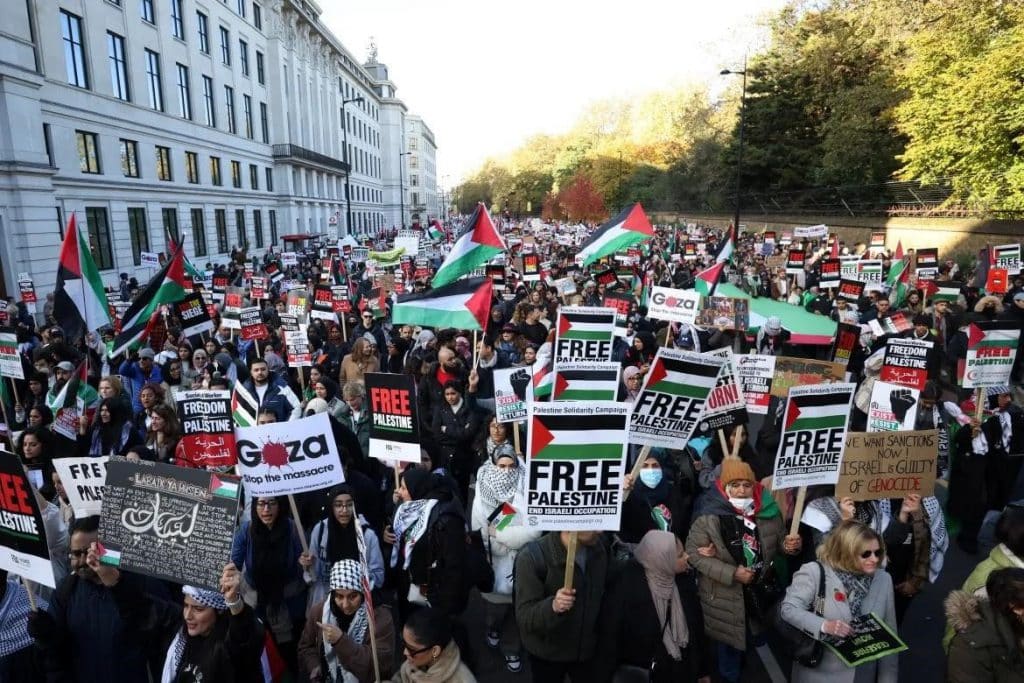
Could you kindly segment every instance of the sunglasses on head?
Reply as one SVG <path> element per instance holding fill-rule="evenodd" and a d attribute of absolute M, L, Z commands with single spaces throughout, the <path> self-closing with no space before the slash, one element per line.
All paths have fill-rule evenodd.
<path fill-rule="evenodd" d="M 868 559 L 873 555 L 876 559 L 880 559 L 885 553 L 880 549 L 875 550 L 867 550 L 863 551 L 860 555 L 861 559 Z"/>

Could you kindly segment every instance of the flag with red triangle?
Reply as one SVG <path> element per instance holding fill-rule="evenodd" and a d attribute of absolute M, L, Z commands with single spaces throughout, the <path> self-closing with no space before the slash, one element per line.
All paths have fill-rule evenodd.
<path fill-rule="evenodd" d="M 139 294 L 122 317 L 121 332 L 115 339 L 110 353 L 111 357 L 119 355 L 138 345 L 148 337 L 154 319 L 159 313 L 160 306 L 174 303 L 184 298 L 191 290 L 191 286 L 185 275 L 183 253 L 180 244 L 172 256 Z"/>
<path fill-rule="evenodd" d="M 424 292 L 400 296 L 393 308 L 392 321 L 395 325 L 407 324 L 428 326 L 434 328 L 453 328 L 467 330 L 482 330 L 486 324 L 493 298 L 493 288 L 490 280 L 482 276 L 455 281 L 450 284 Z"/>
<path fill-rule="evenodd" d="M 455 242 L 446 258 L 432 278 L 432 286 L 436 288 L 454 281 L 486 263 L 506 250 L 506 246 L 483 203 L 478 203 L 464 230 Z"/>
<path fill-rule="evenodd" d="M 704 296 L 707 297 L 714 295 L 715 290 L 724 271 L 725 262 L 720 261 L 706 269 L 697 273 L 694 277 L 694 289 Z"/>
<path fill-rule="evenodd" d="M 597 228 L 580 248 L 576 255 L 583 257 L 582 267 L 586 267 L 599 259 L 650 239 L 654 236 L 654 231 L 646 214 L 640 204 L 636 203 Z"/>
<path fill-rule="evenodd" d="M 54 295 L 54 318 L 67 336 L 70 342 L 111 323 L 111 316 L 103 282 L 92 256 L 86 236 L 80 233 L 77 228 L 76 216 L 73 212 L 69 219 L 61 249 Z"/>

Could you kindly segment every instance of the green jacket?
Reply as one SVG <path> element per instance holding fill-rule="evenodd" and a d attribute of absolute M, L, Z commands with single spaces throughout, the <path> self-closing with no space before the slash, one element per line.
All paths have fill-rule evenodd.
<path fill-rule="evenodd" d="M 945 602 L 947 620 L 956 633 L 949 648 L 947 663 L 947 680 L 951 683 L 1024 683 L 1024 658 L 1018 645 L 1012 628 L 1005 618 L 993 611 L 987 600 L 962 591 L 953 591 Z"/>
<path fill-rule="evenodd" d="M 1013 567 L 1019 567 L 1024 568 L 1024 560 L 1015 557 L 1005 545 L 1001 544 L 991 550 L 989 556 L 978 564 L 962 585 L 961 590 L 969 595 L 973 595 L 980 589 L 984 589 L 990 574 L 999 569 Z M 950 644 L 955 634 L 953 624 L 947 619 L 946 629 L 943 639 L 943 646 L 948 654 Z"/>

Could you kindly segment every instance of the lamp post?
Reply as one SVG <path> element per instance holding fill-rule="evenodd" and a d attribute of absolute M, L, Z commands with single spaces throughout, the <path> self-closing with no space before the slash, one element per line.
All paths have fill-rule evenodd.
<path fill-rule="evenodd" d="M 349 168 L 346 170 L 345 185 L 346 213 L 346 234 L 352 234 L 352 221 L 350 191 L 350 183 L 351 165 L 349 159 L 347 139 L 348 120 L 346 116 L 345 109 L 347 104 L 357 102 L 364 102 L 362 95 L 349 99 L 343 99 L 341 105 L 341 114 L 343 129 L 343 160 Z"/>
<path fill-rule="evenodd" d="M 744 138 L 745 104 L 747 77 L 747 62 L 745 56 L 742 70 L 736 71 L 725 69 L 721 71 L 719 75 L 742 75 L 742 82 L 738 144 L 735 177 L 735 201 L 734 224 L 735 235 L 738 240 L 741 206 L 741 190 Z"/>
<path fill-rule="evenodd" d="M 401 227 L 404 231 L 405 227 L 404 202 L 404 161 L 403 157 L 411 155 L 413 152 L 407 151 L 399 153 L 400 188 L 400 195 Z"/>

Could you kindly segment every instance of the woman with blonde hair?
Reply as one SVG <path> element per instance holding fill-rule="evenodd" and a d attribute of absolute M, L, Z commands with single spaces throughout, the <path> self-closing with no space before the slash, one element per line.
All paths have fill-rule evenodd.
<path fill-rule="evenodd" d="M 375 373 L 379 371 L 379 363 L 378 356 L 373 345 L 376 342 L 371 342 L 372 336 L 368 334 L 356 339 L 353 343 L 351 352 L 343 358 L 338 382 L 342 386 L 351 381 L 364 382 L 365 373 Z"/>
<path fill-rule="evenodd" d="M 781 606 L 781 617 L 788 623 L 820 640 L 848 638 L 853 632 L 857 618 L 873 613 L 895 632 L 897 628 L 893 584 L 890 575 L 881 567 L 885 556 L 885 545 L 881 535 L 869 526 L 853 520 L 846 520 L 839 524 L 817 549 L 817 561 L 804 564 L 795 574 Z M 898 657 L 889 656 L 851 668 L 827 648 L 823 648 L 822 658 L 817 668 L 807 668 L 794 661 L 791 680 L 796 683 L 896 683 L 898 676 Z M 813 610 L 817 598 L 822 572 L 825 580 L 824 602 L 820 615 Z"/>

